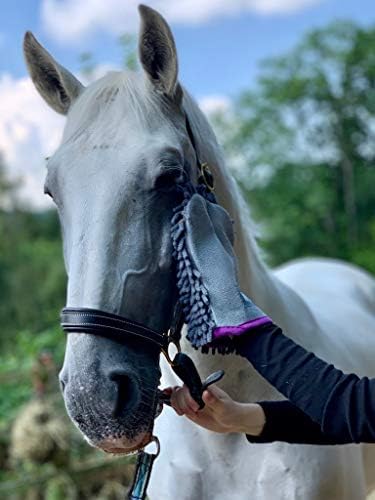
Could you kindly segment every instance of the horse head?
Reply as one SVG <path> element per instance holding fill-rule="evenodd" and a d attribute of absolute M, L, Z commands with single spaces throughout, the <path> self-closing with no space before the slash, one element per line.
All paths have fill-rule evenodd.
<path fill-rule="evenodd" d="M 66 115 L 67 119 L 61 143 L 56 152 L 48 160 L 45 192 L 53 198 L 59 214 L 62 230 L 65 265 L 68 277 L 67 306 L 92 308 L 120 315 L 158 331 L 166 331 L 170 325 L 172 312 L 177 296 L 174 276 L 170 231 L 171 218 L 179 197 L 178 187 L 186 178 L 196 182 L 196 154 L 187 132 L 183 90 L 178 82 L 178 69 L 176 49 L 172 34 L 165 20 L 156 11 L 140 5 L 141 27 L 139 38 L 139 53 L 142 69 L 138 74 L 130 71 L 113 72 L 85 87 L 66 69 L 56 62 L 29 32 L 25 36 L 24 51 L 29 73 L 39 93 L 56 112 Z M 155 413 L 157 388 L 160 380 L 159 350 L 150 344 L 134 338 L 120 343 L 114 339 L 73 332 L 68 335 L 64 362 L 60 377 L 65 404 L 70 417 L 91 444 L 110 452 L 126 452 L 139 447 L 147 440 Z"/>

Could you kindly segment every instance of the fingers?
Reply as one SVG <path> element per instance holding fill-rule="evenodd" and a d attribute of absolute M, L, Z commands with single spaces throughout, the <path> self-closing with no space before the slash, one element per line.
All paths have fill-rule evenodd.
<path fill-rule="evenodd" d="M 182 406 L 181 405 L 180 398 L 178 394 L 181 389 L 182 388 L 178 387 L 174 389 L 171 395 L 171 400 L 170 398 L 171 405 L 172 407 L 179 416 L 182 416 L 183 414 Z"/>
<path fill-rule="evenodd" d="M 205 404 L 210 408 L 216 412 L 223 411 L 225 407 L 231 400 L 227 393 L 215 385 L 211 385 L 207 390 L 205 390 L 202 397 Z"/>
<path fill-rule="evenodd" d="M 207 210 L 216 233 L 222 243 L 230 253 L 233 252 L 232 247 L 234 243 L 234 229 L 232 220 L 227 212 L 224 208 L 219 205 L 206 201 L 207 206 Z"/>
<path fill-rule="evenodd" d="M 169 387 L 165 388 L 161 391 L 165 394 L 169 396 L 171 395 L 174 389 L 174 387 Z"/>
<path fill-rule="evenodd" d="M 191 239 L 198 244 L 202 244 L 206 241 L 216 236 L 215 235 L 214 227 L 207 211 L 207 205 L 205 199 L 198 194 L 194 194 L 187 205 L 185 211 L 186 223 L 188 230 L 188 234 L 194 237 Z"/>
<path fill-rule="evenodd" d="M 227 211 L 219 205 L 208 201 L 198 194 L 194 194 L 191 199 L 186 209 L 188 226 L 192 226 L 197 235 L 202 240 L 215 231 L 216 235 L 225 246 L 230 249 L 229 253 L 232 253 L 232 246 L 234 242 L 234 234 L 233 223 Z M 199 227 L 196 226 L 196 221 L 199 221 Z"/>
<path fill-rule="evenodd" d="M 183 387 L 178 387 L 174 388 L 171 394 L 171 404 L 174 409 L 178 415 L 185 415 L 190 416 L 194 414 L 199 410 L 199 406 L 196 402 L 192 397 L 187 386 L 184 385 Z"/>
<path fill-rule="evenodd" d="M 220 401 L 213 393 L 208 390 L 207 390 L 205 391 L 204 392 L 202 398 L 205 404 L 210 408 L 214 410 L 219 406 L 221 402 Z"/>

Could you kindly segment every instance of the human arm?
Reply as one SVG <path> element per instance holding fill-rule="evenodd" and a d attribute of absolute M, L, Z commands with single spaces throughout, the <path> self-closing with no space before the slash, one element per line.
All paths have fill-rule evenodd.
<path fill-rule="evenodd" d="M 246 436 L 249 442 L 256 443 L 268 443 L 278 441 L 294 444 L 328 445 L 343 444 L 348 443 L 343 439 L 341 443 L 335 438 L 323 433 L 320 426 L 299 409 L 286 399 L 282 401 L 263 401 L 257 404 L 262 409 L 264 416 L 264 425 L 260 434 L 255 435 L 250 431 L 246 431 Z"/>
<path fill-rule="evenodd" d="M 318 425 L 323 436 L 330 440 L 330 444 L 369 442 L 375 442 L 375 380 L 366 377 L 360 378 L 354 374 L 346 374 L 307 351 L 285 336 L 279 327 L 266 325 L 236 339 L 239 354 L 243 356 L 254 366 L 256 370 L 281 392 L 291 403 L 305 414 L 312 422 Z M 270 407 L 266 419 L 275 421 L 280 420 L 277 405 L 274 409 Z M 306 424 L 305 436 L 307 441 L 313 429 Z M 288 408 L 279 410 L 286 412 Z M 303 423 L 298 418 L 297 422 Z M 297 418 L 296 414 L 291 413 Z"/>
<path fill-rule="evenodd" d="M 340 442 L 335 438 L 324 434 L 319 425 L 311 420 L 308 416 L 287 400 L 279 401 L 263 401 L 259 403 L 239 403 L 233 400 L 221 389 L 213 385 L 202 394 L 205 405 L 204 409 L 200 410 L 198 405 L 191 396 L 187 387 L 176 387 L 168 391 L 171 396 L 171 405 L 180 416 L 184 415 L 193 422 L 208 430 L 220 433 L 244 433 L 248 441 L 254 443 L 267 443 L 278 441 L 296 444 L 331 445 L 348 443 L 347 439 Z"/>
<path fill-rule="evenodd" d="M 209 297 L 211 310 L 216 326 L 212 332 L 213 343 L 224 341 L 236 347 L 238 353 L 243 356 L 298 409 L 319 426 L 322 436 L 316 436 L 316 441 L 326 436 L 330 443 L 364 442 L 375 442 L 375 380 L 364 378 L 360 379 L 354 374 L 347 375 L 308 352 L 284 335 L 280 329 L 245 296 L 239 290 L 237 278 L 236 260 L 231 246 L 232 238 L 227 237 L 228 218 L 221 208 L 208 203 L 206 204 L 197 196 L 189 202 L 186 212 L 188 231 L 187 239 L 190 258 L 201 275 Z M 280 419 L 276 412 L 290 412 L 289 417 L 295 417 L 302 427 L 302 416 L 297 417 L 297 411 L 288 406 L 275 405 L 267 417 L 270 422 L 274 415 L 274 423 Z M 304 434 L 293 442 L 308 442 L 312 430 L 305 420 Z M 259 318 L 264 324 L 257 324 Z M 280 439 L 286 436 L 280 435 Z"/>

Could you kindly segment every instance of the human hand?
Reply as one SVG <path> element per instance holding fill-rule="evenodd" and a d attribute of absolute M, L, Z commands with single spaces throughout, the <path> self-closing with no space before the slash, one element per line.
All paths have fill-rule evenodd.
<path fill-rule="evenodd" d="M 186 385 L 182 387 L 169 388 L 165 390 L 171 397 L 171 405 L 179 416 L 185 415 L 190 420 L 204 428 L 219 433 L 244 433 L 256 436 L 260 435 L 264 426 L 265 418 L 263 411 L 260 405 L 256 404 L 245 404 L 234 401 L 227 393 L 215 385 L 213 385 L 203 393 L 204 408 L 200 410 L 198 405 L 192 397 Z"/>

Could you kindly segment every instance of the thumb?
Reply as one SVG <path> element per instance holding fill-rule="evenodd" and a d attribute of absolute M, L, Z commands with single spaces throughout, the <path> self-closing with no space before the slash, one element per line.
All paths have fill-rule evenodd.
<path fill-rule="evenodd" d="M 215 387 L 211 387 L 210 389 L 205 390 L 202 396 L 204 403 L 210 408 L 214 410 L 218 410 L 223 408 L 224 404 L 224 402 L 221 398 L 221 393 L 220 389 L 219 389 Z"/>
<path fill-rule="evenodd" d="M 210 218 L 216 233 L 219 238 L 228 251 L 228 247 L 230 255 L 233 251 L 232 247 L 234 243 L 234 230 L 233 221 L 226 210 L 222 206 L 206 201 L 207 209 Z"/>
<path fill-rule="evenodd" d="M 188 241 L 194 250 L 196 246 L 201 247 L 206 245 L 206 242 L 216 237 L 216 234 L 209 215 L 207 211 L 207 203 L 203 197 L 198 194 L 193 194 L 184 211 L 187 229 Z"/>

